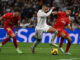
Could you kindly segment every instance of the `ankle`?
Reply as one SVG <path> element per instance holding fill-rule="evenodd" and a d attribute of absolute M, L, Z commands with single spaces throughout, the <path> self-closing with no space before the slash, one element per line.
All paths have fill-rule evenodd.
<path fill-rule="evenodd" d="M 16 48 L 16 50 L 19 50 L 19 48 Z"/>
<path fill-rule="evenodd" d="M 2 42 L 0 45 L 1 46 L 3 46 Z"/>
<path fill-rule="evenodd" d="M 62 47 L 58 47 L 61 49 L 62 49 Z"/>

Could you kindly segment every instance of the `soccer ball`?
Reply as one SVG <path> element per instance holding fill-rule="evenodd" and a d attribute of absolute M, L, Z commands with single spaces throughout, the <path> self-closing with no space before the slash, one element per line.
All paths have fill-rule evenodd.
<path fill-rule="evenodd" d="M 58 53 L 58 49 L 57 48 L 53 48 L 51 51 L 52 56 L 53 55 L 57 55 Z"/>

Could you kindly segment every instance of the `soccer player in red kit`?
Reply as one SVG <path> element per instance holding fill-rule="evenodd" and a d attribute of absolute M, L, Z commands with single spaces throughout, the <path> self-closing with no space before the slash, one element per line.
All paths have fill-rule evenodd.
<path fill-rule="evenodd" d="M 22 51 L 18 48 L 17 43 L 16 37 L 18 26 L 19 28 L 19 24 L 21 13 L 21 12 L 20 8 L 16 8 L 16 10 L 15 8 L 13 13 L 7 13 L 0 17 L 0 21 L 4 19 L 5 19 L 4 26 L 5 31 L 7 32 L 7 36 L 4 40 L 0 45 L 1 48 L 4 44 L 5 44 L 11 39 L 9 38 L 13 38 L 13 42 L 16 49 L 17 53 L 22 53 Z M 16 24 L 16 32 L 14 34 L 14 27 Z"/>
<path fill-rule="evenodd" d="M 63 45 L 64 38 L 67 39 L 68 42 L 66 47 L 65 54 L 70 54 L 68 51 L 71 45 L 72 41 L 72 40 L 68 33 L 65 29 L 65 27 L 66 25 L 68 29 L 73 30 L 73 29 L 70 25 L 70 21 L 69 16 L 71 12 L 71 11 L 72 10 L 68 9 L 64 12 L 53 12 L 53 14 L 57 14 L 57 18 L 58 17 L 55 24 L 54 23 L 53 27 L 60 31 L 58 32 L 57 36 L 60 37 L 61 37 L 60 46 L 59 47 L 62 52 L 64 52 L 62 48 L 62 43 Z"/>

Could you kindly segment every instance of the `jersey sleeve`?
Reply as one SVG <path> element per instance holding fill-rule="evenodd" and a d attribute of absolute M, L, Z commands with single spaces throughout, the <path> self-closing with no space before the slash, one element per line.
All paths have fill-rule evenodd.
<path fill-rule="evenodd" d="M 50 15 L 52 11 L 52 9 L 47 13 L 43 12 L 39 12 L 38 15 L 42 17 L 45 17 Z"/>
<path fill-rule="evenodd" d="M 61 12 L 56 13 L 59 15 L 63 13 Z"/>
<path fill-rule="evenodd" d="M 60 16 L 66 16 L 66 13 L 64 12 L 58 12 L 57 15 Z"/>
<path fill-rule="evenodd" d="M 5 18 L 9 18 L 10 16 L 10 14 L 8 13 L 5 14 L 1 17 Z"/>

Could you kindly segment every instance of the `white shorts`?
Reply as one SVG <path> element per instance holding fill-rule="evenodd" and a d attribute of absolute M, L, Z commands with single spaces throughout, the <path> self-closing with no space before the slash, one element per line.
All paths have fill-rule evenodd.
<path fill-rule="evenodd" d="M 40 27 L 36 26 L 35 31 L 35 33 L 38 39 L 41 39 L 41 37 L 43 33 L 44 32 L 48 32 L 48 31 L 51 26 L 47 25 L 44 27 Z"/>

